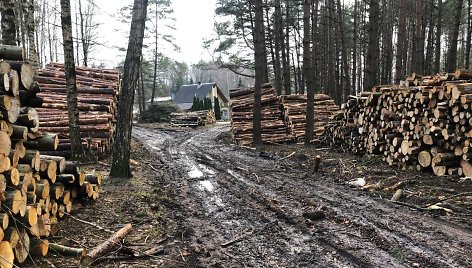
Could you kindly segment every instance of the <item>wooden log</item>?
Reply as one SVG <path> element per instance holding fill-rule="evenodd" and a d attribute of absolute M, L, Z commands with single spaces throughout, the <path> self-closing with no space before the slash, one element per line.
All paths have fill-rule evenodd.
<path fill-rule="evenodd" d="M 18 46 L 4 45 L 0 45 L 0 59 L 9 60 L 14 60 L 23 61 L 25 58 L 25 53 L 23 47 Z"/>
<path fill-rule="evenodd" d="M 58 254 L 62 256 L 83 257 L 87 256 L 86 255 L 86 250 L 83 248 L 74 248 L 61 245 L 53 243 L 49 243 L 49 248 L 51 253 L 56 254 Z"/>
<path fill-rule="evenodd" d="M 13 252 L 13 250 L 9 241 L 1 241 L 0 244 L 0 267 L 5 268 L 12 268 L 14 263 L 15 256 Z M 0 46 L 0 52 L 1 50 L 1 44 Z"/>
<path fill-rule="evenodd" d="M 29 140 L 24 143 L 26 148 L 32 150 L 42 150 L 40 151 L 56 150 L 57 148 L 58 142 L 58 138 L 57 134 L 47 134 L 35 140 Z"/>
<path fill-rule="evenodd" d="M 0 213 L 0 219 L 1 227 L 4 231 L 5 230 L 8 228 L 9 224 L 9 215 L 6 213 Z"/>
<path fill-rule="evenodd" d="M 472 79 L 472 70 L 458 69 L 457 69 L 454 74 L 455 79 Z"/>
<path fill-rule="evenodd" d="M 22 263 L 26 260 L 29 255 L 30 243 L 30 239 L 28 235 L 28 234 L 24 228 L 20 228 L 18 234 L 19 234 L 19 238 L 18 242 L 14 248 L 15 259 L 18 263 Z"/>
<path fill-rule="evenodd" d="M 73 174 L 80 174 L 80 170 L 78 162 L 74 161 L 66 161 L 65 166 L 63 171 L 64 173 Z"/>
<path fill-rule="evenodd" d="M 110 252 L 119 245 L 121 240 L 132 230 L 132 224 L 128 224 L 115 233 L 108 239 L 94 248 L 87 254 L 81 259 L 81 264 L 86 266 L 90 266 L 94 261 Z"/>
<path fill-rule="evenodd" d="M 64 172 L 66 164 L 66 161 L 64 157 L 53 156 L 47 155 L 40 155 L 40 159 L 43 160 L 51 160 L 56 162 L 57 170 L 57 174 Z"/>
<path fill-rule="evenodd" d="M 30 241 L 30 253 L 34 256 L 42 256 L 42 257 L 46 256 L 49 250 L 49 244 L 48 240 L 41 239 L 37 238 L 32 238 Z"/>
<path fill-rule="evenodd" d="M 84 180 L 92 184 L 96 184 L 100 185 L 102 180 L 102 176 L 95 173 L 86 173 L 85 176 Z"/>
<path fill-rule="evenodd" d="M 431 165 L 431 161 L 432 159 L 430 153 L 427 151 L 421 151 L 418 155 L 418 160 L 419 164 L 423 167 L 427 167 Z"/>

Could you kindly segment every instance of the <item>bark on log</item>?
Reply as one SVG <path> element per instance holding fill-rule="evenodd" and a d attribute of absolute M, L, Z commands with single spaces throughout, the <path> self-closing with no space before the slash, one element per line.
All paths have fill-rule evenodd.
<path fill-rule="evenodd" d="M 1 45 L 0 43 L 0 58 L 6 60 L 16 60 L 23 61 L 25 58 L 25 53 L 23 47 L 18 46 L 6 45 Z"/>
<path fill-rule="evenodd" d="M 90 251 L 86 256 L 81 259 L 81 264 L 87 267 L 91 265 L 93 261 L 110 252 L 115 248 L 117 248 L 120 244 L 122 239 L 132 230 L 132 224 L 127 224 L 108 239 Z"/>

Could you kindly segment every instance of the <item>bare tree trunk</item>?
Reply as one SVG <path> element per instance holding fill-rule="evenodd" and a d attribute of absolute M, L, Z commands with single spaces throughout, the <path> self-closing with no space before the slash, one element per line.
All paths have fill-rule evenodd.
<path fill-rule="evenodd" d="M 358 1 L 354 0 L 353 29 L 353 42 L 352 63 L 352 89 L 351 94 L 355 94 L 356 92 L 356 78 L 357 58 L 357 54 L 358 34 Z"/>
<path fill-rule="evenodd" d="M 28 38 L 29 46 L 29 59 L 32 65 L 34 73 L 36 74 L 39 70 L 39 56 L 36 48 L 35 37 L 35 31 L 34 10 L 34 0 L 25 0 L 27 1 L 26 6 L 27 4 L 27 12 L 25 12 L 26 23 L 27 29 Z"/>
<path fill-rule="evenodd" d="M 318 59 L 316 54 L 318 53 L 317 47 L 317 43 L 318 21 L 318 14 L 319 0 L 314 0 L 312 6 L 312 32 L 311 36 L 312 42 L 312 50 L 311 54 L 312 58 L 313 75 L 314 87 L 316 88 L 318 84 L 317 85 L 317 81 L 319 81 L 318 76 L 318 67 L 317 62 L 318 64 Z"/>
<path fill-rule="evenodd" d="M 84 15 L 82 11 L 82 7 L 81 0 L 79 0 L 79 7 L 78 7 L 80 19 L 80 27 L 82 44 L 83 56 L 83 60 L 84 66 L 88 66 L 88 55 L 89 50 L 88 43 L 86 39 L 85 32 L 86 31 L 85 26 L 85 20 Z"/>
<path fill-rule="evenodd" d="M 143 61 L 141 57 L 140 74 L 141 86 L 139 87 L 141 91 L 141 99 L 142 110 L 145 111 L 146 109 L 145 100 L 146 96 L 145 95 L 144 80 L 143 69 L 143 65 L 142 63 Z"/>
<path fill-rule="evenodd" d="M 155 41 L 154 61 L 153 78 L 153 82 L 151 98 L 151 106 L 154 102 L 155 94 L 156 93 L 157 81 L 157 77 L 158 57 L 158 34 L 157 30 L 158 30 L 157 26 L 158 22 L 158 3 L 156 0 L 155 5 L 155 38 L 154 43 Z"/>
<path fill-rule="evenodd" d="M 365 78 L 364 89 L 369 90 L 377 84 L 378 55 L 378 34 L 379 12 L 379 0 L 370 0 L 369 14 L 368 33 L 368 39 L 367 64 L 365 72 Z"/>
<path fill-rule="evenodd" d="M 18 44 L 24 48 L 26 49 L 27 48 L 26 41 L 26 34 L 24 14 L 24 8 L 26 8 L 24 1 L 25 0 L 21 0 L 19 1 L 15 1 L 15 12 L 14 10 L 15 15 L 17 30 L 17 36 Z"/>
<path fill-rule="evenodd" d="M 113 146 L 112 161 L 110 176 L 115 178 L 122 177 L 128 178 L 132 176 L 129 164 L 130 156 L 130 152 L 132 124 L 132 109 L 134 96 L 134 92 L 138 84 L 139 69 L 143 43 L 145 25 L 147 10 L 148 0 L 134 0 L 134 4 L 128 48 L 124 66 L 123 82 L 121 94 L 118 106 L 118 114 L 117 127 Z"/>
<path fill-rule="evenodd" d="M 80 0 L 75 2 L 75 11 L 76 9 L 75 18 L 75 22 L 76 28 L 75 26 L 76 34 L 76 58 L 77 66 L 80 66 L 81 63 L 80 58 L 80 40 L 81 40 L 79 32 L 79 26 L 78 28 L 79 23 L 78 19 L 79 15 L 77 9 L 78 11 L 78 9 L 77 5 L 82 3 L 81 2 Z"/>
<path fill-rule="evenodd" d="M 73 158 L 78 158 L 82 156 L 84 152 L 82 147 L 79 120 L 79 112 L 77 103 L 77 99 L 76 76 L 74 54 L 72 34 L 72 27 L 70 5 L 70 0 L 61 0 L 61 21 L 63 40 L 65 67 L 65 72 L 67 92 L 68 113 L 69 121 L 69 128 L 71 144 L 71 154 Z"/>
<path fill-rule="evenodd" d="M 439 73 L 440 69 L 441 53 L 441 46 L 442 26 L 442 0 L 438 0 L 437 11 L 436 37 L 435 44 L 435 56 L 433 72 L 438 73 Z"/>
<path fill-rule="evenodd" d="M 472 31 L 472 12 L 471 8 L 472 8 L 471 4 L 471 0 L 468 0 L 468 16 L 467 14 L 468 22 L 466 43 L 465 60 L 464 66 L 466 70 L 467 69 L 471 68 L 470 63 L 470 57 L 472 38 L 471 39 Z"/>
<path fill-rule="evenodd" d="M 340 35 L 341 43 L 341 53 L 343 69 L 343 76 L 345 80 L 344 85 L 344 92 L 342 102 L 344 102 L 348 97 L 350 93 L 351 89 L 351 82 L 349 74 L 348 56 L 347 53 L 346 37 L 344 31 L 345 26 L 344 21 L 344 17 L 343 17 L 341 1 L 337 0 L 337 4 L 338 18 Z"/>
<path fill-rule="evenodd" d="M 463 1 L 464 0 L 455 0 L 456 4 L 457 4 L 455 9 L 457 13 L 454 17 L 454 22 L 450 44 L 447 58 L 446 67 L 446 71 L 449 72 L 454 72 L 456 68 L 457 64 L 457 50 L 459 31 L 460 26 Z"/>
<path fill-rule="evenodd" d="M 338 99 L 337 84 L 334 78 L 335 70 L 335 60 L 336 58 L 334 50 L 335 48 L 335 44 L 333 36 L 333 10 L 334 8 L 332 0 L 327 0 L 326 3 L 327 21 L 326 25 L 327 27 L 326 31 L 327 39 L 326 47 L 327 45 L 327 56 L 326 54 L 327 62 L 327 73 L 326 77 L 327 81 L 327 87 L 331 96 L 334 96 L 336 102 L 339 103 L 341 99 Z"/>
<path fill-rule="evenodd" d="M 425 66 L 425 74 L 431 74 L 432 72 L 433 55 L 434 45 L 434 11 L 433 13 L 434 0 L 430 0 L 429 9 L 429 22 L 428 27 L 429 25 L 428 34 L 427 45 L 425 63 L 424 68 Z"/>
<path fill-rule="evenodd" d="M 284 66 L 283 70 L 284 82 L 284 90 L 286 95 L 290 95 L 291 94 L 290 61 L 290 35 L 289 20 L 290 2 L 291 1 L 287 0 L 285 2 L 286 10 L 285 19 L 286 17 L 285 28 L 285 51 L 286 57 Z"/>
<path fill-rule="evenodd" d="M 264 58 L 266 58 L 265 47 L 264 16 L 263 8 L 263 4 L 262 0 L 253 0 L 255 7 L 254 41 L 255 55 L 255 90 L 254 99 L 253 122 L 253 142 L 256 146 L 262 144 L 261 113 L 261 87 L 264 82 L 266 74 L 266 67 L 264 63 L 265 62 Z"/>
<path fill-rule="evenodd" d="M 141 78 L 142 73 L 141 70 L 141 65 L 140 67 L 139 74 L 139 78 L 138 84 L 136 90 L 137 96 L 138 110 L 140 115 L 141 115 L 144 109 L 143 110 L 141 99 L 142 98 L 141 93 L 140 87 L 142 86 L 141 81 L 142 81 Z"/>
<path fill-rule="evenodd" d="M 272 66 L 274 70 L 274 75 L 275 73 L 275 54 L 273 42 L 274 42 L 274 37 L 273 30 L 271 25 L 271 21 L 269 15 L 269 11 L 270 13 L 269 7 L 268 0 L 265 0 L 264 5 L 265 9 L 266 31 L 266 37 L 265 35 L 266 41 L 266 48 L 265 50 L 267 54 L 267 48 L 269 50 L 271 59 Z M 267 82 L 269 82 L 270 67 L 268 63 L 267 58 L 268 56 L 266 54 L 266 62 Z"/>
<path fill-rule="evenodd" d="M 299 30 L 299 26 L 298 22 L 295 28 L 297 34 L 294 34 L 295 49 L 297 62 L 297 69 L 295 77 L 296 77 L 298 86 L 297 91 L 298 94 L 305 94 L 305 91 L 304 74 L 301 67 L 300 62 L 301 53 L 300 50 L 302 46 L 301 35 L 300 37 Z M 297 19 L 297 22 L 301 20 Z M 299 38 L 296 37 L 298 36 Z"/>
<path fill-rule="evenodd" d="M 2 41 L 2 44 L 9 45 L 17 45 L 16 38 L 17 38 L 15 18 L 14 8 L 15 6 L 15 1 L 11 0 L 0 0 L 1 18 Z"/>
<path fill-rule="evenodd" d="M 311 10 L 312 0 L 304 0 L 303 5 L 303 22 L 304 26 L 303 49 L 303 66 L 305 78 L 307 95 L 306 121 L 305 138 L 305 145 L 309 145 L 313 138 L 314 126 L 314 86 L 312 61 L 311 48 Z"/>
<path fill-rule="evenodd" d="M 278 95 L 282 95 L 282 79 L 281 60 L 280 55 L 282 49 L 282 57 L 285 56 L 283 49 L 282 25 L 281 6 L 281 0 L 275 0 L 275 13 L 274 20 L 275 42 L 275 52 L 274 50 L 275 56 L 274 67 L 275 81 L 275 85 Z"/>
<path fill-rule="evenodd" d="M 415 19 L 415 29 L 413 46 L 412 63 L 413 72 L 417 73 L 422 74 L 423 68 L 423 61 L 424 41 L 422 38 L 422 13 L 424 12 L 422 4 L 422 0 L 416 0 Z"/>

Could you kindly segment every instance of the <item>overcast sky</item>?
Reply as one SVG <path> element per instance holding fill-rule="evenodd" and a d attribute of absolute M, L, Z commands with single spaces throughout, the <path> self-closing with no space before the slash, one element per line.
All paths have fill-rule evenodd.
<path fill-rule="evenodd" d="M 189 64 L 196 63 L 202 59 L 207 60 L 211 59 L 207 51 L 202 48 L 202 42 L 203 38 L 207 38 L 213 33 L 214 15 L 216 0 L 172 0 L 174 13 L 176 31 L 172 32 L 175 38 L 175 43 L 181 48 L 181 52 L 173 52 L 169 47 L 166 51 L 163 47 L 165 54 L 178 61 L 184 61 Z M 132 4 L 134 0 L 117 0 L 113 1 L 107 0 L 93 0 L 100 9 L 100 13 L 99 20 L 102 25 L 100 27 L 100 42 L 104 45 L 96 47 L 93 56 L 96 62 L 103 62 L 109 67 L 114 67 L 122 58 L 124 54 L 119 52 L 116 46 L 127 47 L 127 40 L 123 33 L 128 34 L 130 26 L 119 22 L 115 15 L 121 7 Z"/>

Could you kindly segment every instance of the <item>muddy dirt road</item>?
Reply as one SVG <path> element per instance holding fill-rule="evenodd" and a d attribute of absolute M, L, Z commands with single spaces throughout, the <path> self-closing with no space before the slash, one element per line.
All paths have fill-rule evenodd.
<path fill-rule="evenodd" d="M 229 125 L 217 125 L 216 127 L 190 131 L 176 131 L 156 130 L 139 127 L 133 128 L 133 136 L 143 142 L 144 146 L 156 157 L 155 161 L 165 166 L 169 174 L 169 183 L 179 205 L 171 211 L 183 232 L 181 237 L 186 240 L 192 252 L 182 256 L 188 256 L 189 266 L 238 267 L 472 267 L 472 231 L 467 228 L 402 207 L 397 206 L 385 200 L 373 198 L 367 194 L 333 182 L 335 174 L 315 173 L 308 168 L 302 168 L 288 160 L 279 160 L 228 144 L 219 139 L 220 135 L 229 130 Z M 320 209 L 326 214 L 322 219 L 310 212 Z"/>

